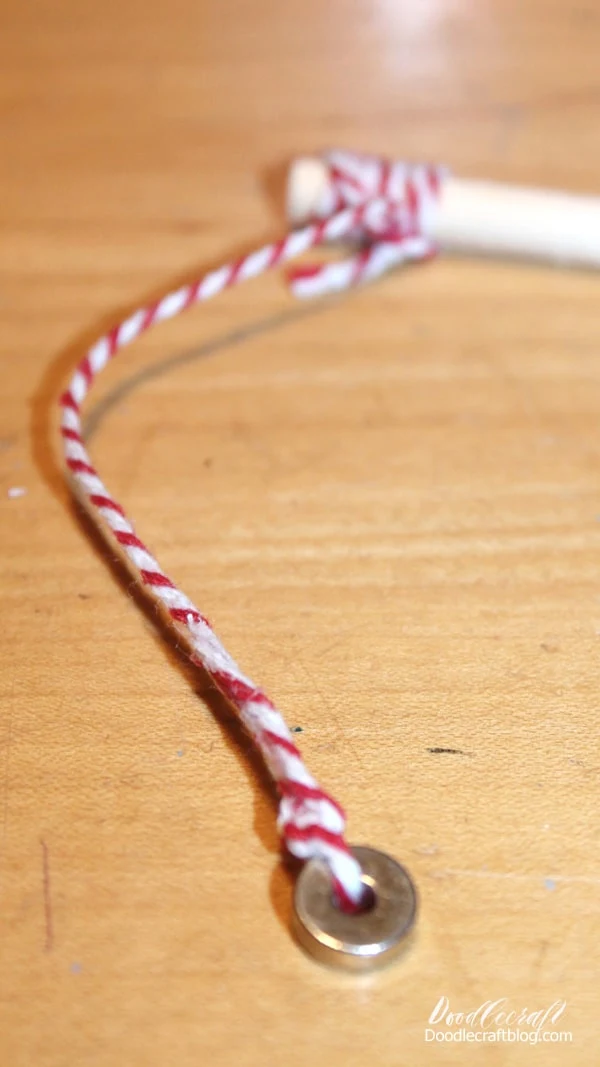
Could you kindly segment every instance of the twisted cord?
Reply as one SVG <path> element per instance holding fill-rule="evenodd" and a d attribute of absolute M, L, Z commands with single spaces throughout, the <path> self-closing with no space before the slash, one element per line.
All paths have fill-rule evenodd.
<path fill-rule="evenodd" d="M 76 488 L 91 511 L 117 543 L 137 580 L 181 636 L 192 661 L 203 668 L 235 709 L 260 752 L 276 784 L 280 798 L 278 826 L 285 845 L 292 854 L 303 860 L 318 857 L 330 868 L 333 887 L 342 908 L 351 912 L 360 906 L 364 890 L 360 867 L 344 839 L 346 819 L 341 805 L 321 787 L 307 769 L 283 717 L 262 689 L 245 676 L 217 637 L 208 620 L 168 576 L 137 534 L 122 508 L 103 483 L 89 456 L 82 436 L 81 407 L 96 377 L 119 351 L 151 327 L 168 319 L 242 281 L 247 280 L 324 242 L 358 238 L 368 242 L 346 268 L 346 285 L 366 280 L 401 258 L 422 258 L 432 250 L 418 231 L 418 221 L 425 208 L 419 194 L 406 215 L 413 171 L 408 171 L 399 189 L 399 172 L 378 182 L 377 195 L 358 196 L 356 187 L 338 164 L 334 179 L 335 201 L 324 217 L 220 268 L 136 311 L 95 343 L 80 362 L 61 398 L 61 429 L 66 463 Z M 339 276 L 333 277 L 331 266 L 312 272 L 319 293 L 342 287 Z M 291 284 L 297 295 L 310 295 L 301 289 L 306 279 L 298 275 Z"/>

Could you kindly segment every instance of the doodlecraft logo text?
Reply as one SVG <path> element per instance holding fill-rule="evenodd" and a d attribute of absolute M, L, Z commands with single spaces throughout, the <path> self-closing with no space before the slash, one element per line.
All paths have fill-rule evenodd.
<path fill-rule="evenodd" d="M 511 1005 L 507 997 L 486 1001 L 468 1011 L 454 1010 L 447 996 L 442 996 L 432 1011 L 424 1034 L 426 1042 L 444 1043 L 448 1042 L 483 1043 L 503 1042 L 513 1044 L 570 1043 L 573 1039 L 572 1032 L 559 1029 L 555 1026 L 565 1013 L 567 1001 L 557 1000 L 549 1005 L 534 1009 Z"/>

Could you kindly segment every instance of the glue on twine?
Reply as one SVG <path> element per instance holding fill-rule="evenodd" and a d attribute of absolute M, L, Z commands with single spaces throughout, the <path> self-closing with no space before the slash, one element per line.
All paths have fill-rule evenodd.
<path fill-rule="evenodd" d="M 444 171 L 434 166 L 402 164 L 335 151 L 322 157 L 329 179 L 326 202 L 316 205 L 315 221 L 172 292 L 128 317 L 93 345 L 78 366 L 61 401 L 61 426 L 66 462 L 76 486 L 94 516 L 100 518 L 124 554 L 133 575 L 178 632 L 193 663 L 202 666 L 233 707 L 261 753 L 277 787 L 280 799 L 278 826 L 288 851 L 302 860 L 319 858 L 327 863 L 339 905 L 345 912 L 359 910 L 365 893 L 360 867 L 344 839 L 346 819 L 341 805 L 321 788 L 307 769 L 283 717 L 265 693 L 242 673 L 204 616 L 166 574 L 135 532 L 123 509 L 110 494 L 93 465 L 82 438 L 81 405 L 97 376 L 117 352 L 152 326 L 166 320 L 236 284 L 253 277 L 320 244 L 344 239 L 355 242 L 354 255 L 335 263 L 297 268 L 290 276 L 291 290 L 299 297 L 316 296 L 373 279 L 400 262 L 428 259 L 435 251 L 425 225 L 435 205 Z"/>

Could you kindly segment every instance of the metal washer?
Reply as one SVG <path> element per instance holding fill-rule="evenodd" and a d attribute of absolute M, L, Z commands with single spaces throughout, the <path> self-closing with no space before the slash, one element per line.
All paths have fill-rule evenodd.
<path fill-rule="evenodd" d="M 368 910 L 354 915 L 345 913 L 336 906 L 332 894 L 330 877 L 326 864 L 320 860 L 311 860 L 304 867 L 297 881 L 294 899 L 294 932 L 301 946 L 321 963 L 352 971 L 367 971 L 388 963 L 402 950 L 414 925 L 417 911 L 417 893 L 408 872 L 391 856 L 367 846 L 355 846 L 350 849 L 363 870 L 363 882 L 374 891 L 374 905 Z"/>

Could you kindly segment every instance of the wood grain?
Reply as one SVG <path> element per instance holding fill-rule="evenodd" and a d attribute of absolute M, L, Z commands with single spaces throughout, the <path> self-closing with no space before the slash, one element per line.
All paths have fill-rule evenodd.
<path fill-rule="evenodd" d="M 410 956 L 386 973 L 359 981 L 322 970 L 299 953 L 288 934 L 293 875 L 280 861 L 270 784 L 232 719 L 161 633 L 65 492 L 57 448 L 55 399 L 83 346 L 127 307 L 281 229 L 279 184 L 285 160 L 329 143 L 449 163 L 456 173 L 597 192 L 600 12 L 592 2 L 352 0 L 104 2 L 6 0 L 0 36 L 2 416 L 0 448 L 3 621 L 0 725 L 0 1059 L 11 1067 L 221 1064 L 225 1067 L 465 1064 L 473 1050 L 424 1042 L 427 1019 L 441 995 L 459 1012 L 503 996 L 517 1010 L 568 1001 L 559 1027 L 574 1034 L 569 1046 L 489 1045 L 472 1053 L 482 1063 L 587 1066 L 598 1059 L 598 644 L 600 629 L 600 386 L 598 282 L 592 274 L 450 259 L 392 276 L 346 300 L 297 308 L 277 276 L 250 284 L 149 335 L 111 366 L 86 410 L 92 453 L 104 478 L 168 571 L 207 613 L 244 669 L 284 707 L 315 773 L 348 807 L 351 839 L 387 849 L 411 868 L 422 894 L 419 936 Z"/>

